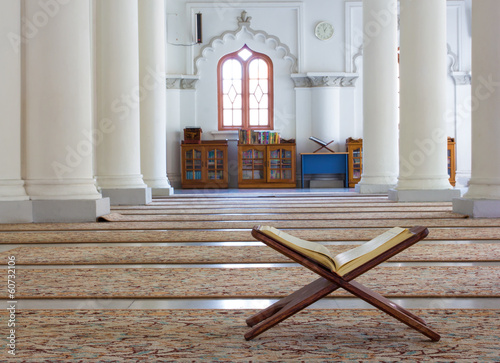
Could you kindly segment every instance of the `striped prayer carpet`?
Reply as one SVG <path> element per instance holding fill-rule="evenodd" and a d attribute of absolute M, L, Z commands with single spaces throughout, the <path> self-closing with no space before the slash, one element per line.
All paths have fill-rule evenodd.
<path fill-rule="evenodd" d="M 16 278 L 16 299 L 107 299 L 111 308 L 115 298 L 205 298 L 275 298 L 284 296 L 318 277 L 304 268 L 289 264 L 272 267 L 221 268 L 204 266 L 174 267 L 170 264 L 255 263 L 286 262 L 284 257 L 264 246 L 238 246 L 239 242 L 255 241 L 249 233 L 254 224 L 270 224 L 305 239 L 328 242 L 334 254 L 350 246 L 336 242 L 346 242 L 353 245 L 367 241 L 391 227 L 421 225 L 429 227 L 430 234 L 424 241 L 394 257 L 392 261 L 422 261 L 430 264 L 408 266 L 382 265 L 359 277 L 357 281 L 389 297 L 485 298 L 500 297 L 500 268 L 496 263 L 499 257 L 500 219 L 470 219 L 452 212 L 452 203 L 393 203 L 384 196 L 365 196 L 354 193 L 283 194 L 254 192 L 246 195 L 211 194 L 202 196 L 184 195 L 156 199 L 148 206 L 114 206 L 106 222 L 92 223 L 0 225 L 0 258 L 15 255 L 18 266 Z M 415 311 L 443 336 L 440 342 L 433 342 L 376 310 L 326 310 L 308 309 L 287 320 L 249 343 L 242 338 L 247 329 L 243 321 L 255 311 L 221 309 L 159 310 L 18 310 L 16 317 L 18 331 L 17 356 L 8 358 L 9 362 L 109 361 L 118 362 L 195 362 L 218 361 L 234 362 L 265 361 L 295 362 L 356 361 L 497 361 L 500 354 L 499 342 L 500 310 L 443 310 L 437 309 Z M 490 261 L 486 264 L 431 264 L 439 261 L 467 262 Z M 7 312 L 4 308 L 0 313 L 0 326 L 7 326 Z M 206 246 L 203 242 L 228 242 L 218 246 Z M 332 297 L 351 296 L 340 289 Z M 6 353 L 6 339 L 1 339 L 0 348 Z M 168 264 L 165 268 L 146 264 Z M 176 242 L 189 244 L 180 247 Z"/>
<path fill-rule="evenodd" d="M 91 243 L 136 242 L 188 242 L 249 241 L 253 240 L 249 230 L 235 229 L 237 230 L 164 230 L 160 231 L 154 230 L 112 231 L 108 230 L 100 231 L 42 231 L 0 232 L 0 244 L 52 243 Z M 367 241 L 383 233 L 388 228 L 344 229 L 297 229 L 290 233 L 300 238 L 313 241 Z M 439 227 L 431 227 L 425 240 L 453 240 L 457 241 L 470 240 L 483 240 L 500 239 L 500 227 L 443 228 Z"/>
<path fill-rule="evenodd" d="M 441 341 L 432 342 L 413 330 L 377 310 L 321 310 L 309 309 L 298 314 L 251 341 L 245 341 L 243 335 L 247 330 L 244 320 L 255 312 L 250 310 L 25 310 L 18 311 L 17 322 L 19 335 L 16 347 L 17 354 L 4 360 L 10 362 L 243 362 L 391 362 L 395 361 L 484 362 L 498 361 L 500 350 L 498 333 L 500 329 L 500 310 L 420 310 L 415 312 L 441 334 Z M 6 326 L 7 312 L 3 309 L 0 313 L 0 326 Z M 7 355 L 6 339 L 2 339 L 0 346 L 3 354 Z"/>
<path fill-rule="evenodd" d="M 83 268 L 73 269 L 18 269 L 16 276 L 16 297 L 20 299 L 53 298 L 95 298 L 227 298 L 273 298 L 285 296 L 316 279 L 317 275 L 303 267 L 213 268 Z M 396 267 L 380 266 L 360 276 L 357 281 L 387 297 L 500 297 L 500 266 L 424 266 Z M 333 296 L 352 296 L 340 289 Z M 0 297 L 7 298 L 7 291 L 2 291 Z"/>
<path fill-rule="evenodd" d="M 283 255 L 266 246 L 171 246 L 112 246 L 104 247 L 100 246 L 86 247 L 41 247 L 37 246 L 19 247 L 0 253 L 0 260 L 7 260 L 7 256 L 15 256 L 17 265 L 69 265 L 122 264 L 200 264 L 255 263 L 284 263 L 292 261 Z M 486 243 L 466 244 L 452 244 L 438 243 L 426 244 L 420 243 L 398 254 L 388 261 L 395 262 L 482 262 L 493 261 L 500 262 L 500 244 Z M 340 253 L 359 245 L 358 243 L 337 245 L 326 245 L 333 255 Z"/>

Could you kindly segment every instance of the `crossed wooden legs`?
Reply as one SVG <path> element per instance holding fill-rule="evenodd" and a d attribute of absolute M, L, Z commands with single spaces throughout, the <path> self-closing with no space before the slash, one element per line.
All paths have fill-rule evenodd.
<path fill-rule="evenodd" d="M 284 298 L 246 320 L 247 326 L 254 327 L 245 334 L 245 339 L 250 340 L 284 320 L 298 312 L 332 292 L 336 290 L 339 286 L 323 278 L 319 278 L 310 284 L 305 286 L 288 296 Z"/>
<path fill-rule="evenodd" d="M 307 285 L 256 314 L 246 320 L 247 326 L 253 327 L 245 335 L 245 340 L 250 340 L 303 309 L 341 287 L 386 313 L 435 341 L 440 340 L 440 335 L 429 328 L 426 324 L 424 320 L 416 316 L 405 309 L 387 299 L 381 295 L 354 281 L 347 281 L 333 277 L 338 281 L 334 282 L 322 277 Z"/>

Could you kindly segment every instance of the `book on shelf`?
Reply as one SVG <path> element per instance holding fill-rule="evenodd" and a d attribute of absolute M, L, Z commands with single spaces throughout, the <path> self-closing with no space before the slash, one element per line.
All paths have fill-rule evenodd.
<path fill-rule="evenodd" d="M 252 130 L 240 129 L 239 132 L 239 144 L 261 144 L 265 145 L 270 144 L 280 144 L 280 136 L 278 132 L 272 131 L 256 131 Z"/>
<path fill-rule="evenodd" d="M 371 240 L 361 245 L 335 256 L 331 254 L 327 247 L 319 243 L 304 240 L 286 233 L 271 226 L 261 226 L 259 230 L 270 237 L 280 242 L 284 245 L 300 253 L 323 265 L 339 275 L 342 276 L 371 260 L 410 237 L 412 234 L 408 229 L 395 227 L 385 232 Z"/>

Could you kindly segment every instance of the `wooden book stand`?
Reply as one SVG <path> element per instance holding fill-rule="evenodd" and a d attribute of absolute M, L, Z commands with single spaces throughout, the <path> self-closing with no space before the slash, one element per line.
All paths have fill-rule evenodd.
<path fill-rule="evenodd" d="M 313 153 L 317 153 L 319 151 L 323 149 L 326 149 L 332 153 L 334 153 L 336 152 L 327 147 L 335 141 L 333 140 L 329 141 L 328 143 L 315 137 L 311 136 L 309 139 L 320 145 L 320 148 L 316 149 L 318 150 L 313 151 Z"/>
<path fill-rule="evenodd" d="M 342 288 L 428 337 L 435 342 L 440 339 L 440 335 L 428 327 L 425 321 L 379 294 L 352 280 L 419 241 L 428 235 L 427 228 L 418 226 L 410 229 L 413 235 L 405 240 L 343 276 L 339 275 L 301 253 L 290 248 L 260 231 L 258 226 L 253 228 L 252 235 L 267 245 L 321 276 L 320 278 L 284 298 L 246 320 L 247 325 L 252 328 L 244 336 L 246 340 L 250 340 L 291 316 L 336 290 Z"/>

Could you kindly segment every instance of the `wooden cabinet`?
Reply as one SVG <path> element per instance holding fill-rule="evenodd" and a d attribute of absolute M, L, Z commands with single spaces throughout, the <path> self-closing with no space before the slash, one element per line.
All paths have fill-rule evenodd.
<path fill-rule="evenodd" d="M 358 139 L 348 138 L 346 141 L 346 146 L 348 154 L 348 173 L 349 179 L 348 183 L 350 188 L 352 188 L 361 180 L 362 168 L 362 156 L 363 150 L 362 143 L 362 139 Z"/>
<path fill-rule="evenodd" d="M 228 188 L 228 161 L 227 150 L 228 146 L 226 141 L 203 141 L 199 144 L 181 144 L 181 169 L 182 174 L 181 178 L 182 188 L 203 188 L 207 187 L 224 188 Z"/>
<path fill-rule="evenodd" d="M 448 169 L 449 181 L 452 186 L 456 185 L 455 175 L 456 171 L 455 142 L 454 138 L 448 137 L 448 145 L 447 149 L 448 161 Z"/>
<path fill-rule="evenodd" d="M 238 145 L 238 184 L 239 188 L 296 188 L 296 157 L 295 144 L 271 144 L 269 145 Z"/>

